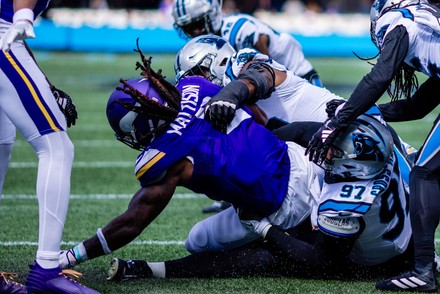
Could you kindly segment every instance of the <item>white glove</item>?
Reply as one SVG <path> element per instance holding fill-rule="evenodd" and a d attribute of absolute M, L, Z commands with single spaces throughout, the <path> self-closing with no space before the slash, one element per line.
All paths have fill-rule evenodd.
<path fill-rule="evenodd" d="M 29 38 L 35 38 L 35 35 L 33 27 L 33 20 L 34 14 L 32 10 L 27 8 L 23 8 L 15 12 L 12 25 L 5 33 L 3 37 L 0 40 L 0 44 L 3 52 L 8 52 L 10 49 L 12 43 L 17 40 L 23 40 Z"/>
<path fill-rule="evenodd" d="M 254 220 L 248 219 L 250 220 L 244 220 L 242 219 L 240 220 L 243 226 L 244 226 L 249 230 L 254 232 L 265 238 L 266 235 L 268 231 L 272 225 L 267 218 L 264 218 L 259 221 L 258 220 Z"/>

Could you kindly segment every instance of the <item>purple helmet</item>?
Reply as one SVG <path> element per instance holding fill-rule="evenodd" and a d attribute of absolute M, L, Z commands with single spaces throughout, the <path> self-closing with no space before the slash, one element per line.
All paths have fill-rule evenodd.
<path fill-rule="evenodd" d="M 121 103 L 133 106 L 140 106 L 129 94 L 125 93 L 121 90 L 115 89 L 111 94 L 107 104 L 106 112 L 109 123 L 115 133 L 116 139 L 120 141 L 134 149 L 141 150 L 145 148 L 150 143 L 154 135 L 150 132 L 159 125 L 163 123 L 161 119 L 144 114 L 129 110 L 122 106 Z M 137 78 L 125 81 L 141 93 L 161 104 L 166 106 L 166 103 L 157 92 L 150 84 L 149 80 L 142 78 Z M 124 84 L 120 83 L 119 88 L 124 88 Z"/>

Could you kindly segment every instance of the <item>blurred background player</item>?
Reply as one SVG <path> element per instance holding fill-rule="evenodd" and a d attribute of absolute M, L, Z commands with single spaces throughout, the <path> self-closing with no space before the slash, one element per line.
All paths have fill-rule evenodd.
<path fill-rule="evenodd" d="M 173 17 L 175 22 L 174 26 L 181 36 L 185 38 L 192 38 L 206 34 L 215 34 L 229 41 L 232 46 L 236 51 L 245 48 L 254 48 L 272 58 L 299 76 L 318 86 L 323 86 L 316 71 L 311 63 L 305 58 L 300 43 L 290 35 L 286 33 L 276 31 L 268 25 L 253 16 L 245 14 L 233 14 L 223 17 L 221 7 L 223 1 L 214 0 L 210 1 L 206 0 L 174 0 L 172 10 Z"/>
<path fill-rule="evenodd" d="M 376 0 L 372 3 L 370 16 L 372 41 L 378 47 L 380 55 L 374 67 L 359 83 L 346 104 L 336 116 L 325 123 L 312 139 L 307 150 L 312 161 L 319 163 L 323 161 L 331 144 L 348 125 L 382 96 L 387 89 L 392 102 L 381 107 L 386 121 L 402 121 L 420 119 L 433 110 L 439 104 L 440 76 L 440 5 L 439 1 L 422 1 Z M 419 151 L 415 166 L 411 172 L 410 179 L 411 199 L 410 203 L 411 219 L 415 248 L 415 265 L 413 270 L 387 280 L 377 282 L 376 287 L 381 290 L 402 291 L 436 291 L 438 287 L 434 272 L 435 245 L 434 241 L 436 228 L 439 222 L 440 212 L 440 152 L 438 147 L 440 138 L 439 130 L 440 116 L 438 116 L 426 140 Z M 415 70 L 429 76 L 419 88 L 415 74 Z M 398 101 L 401 96 L 407 99 Z M 394 87 L 390 86 L 394 79 Z"/>
<path fill-rule="evenodd" d="M 66 132 L 67 122 L 54 96 L 51 86 L 31 55 L 23 40 L 27 38 L 34 38 L 33 21 L 47 6 L 50 1 L 29 1 L 11 0 L 2 2 L 0 9 L 0 45 L 2 50 L 0 54 L 0 73 L 2 81 L 0 85 L 0 118 L 2 137 L 8 143 L 15 139 L 15 127 L 31 145 L 39 158 L 36 193 L 39 204 L 39 226 L 38 247 L 35 261 L 30 267 L 30 271 L 26 281 L 27 291 L 31 293 L 98 293 L 74 281 L 62 274 L 59 264 L 60 245 L 69 202 L 71 169 L 74 155 L 74 148 Z M 0 279 L 0 293 L 24 293 L 24 287 L 17 283 L 8 283 L 8 279 Z M 2 151 L 2 157 L 9 161 L 9 156 Z M 12 148 L 12 144 L 7 144 L 7 153 Z"/>

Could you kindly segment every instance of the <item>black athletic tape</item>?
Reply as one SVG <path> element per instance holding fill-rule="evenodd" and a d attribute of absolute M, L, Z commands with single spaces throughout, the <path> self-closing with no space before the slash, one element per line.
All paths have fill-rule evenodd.
<path fill-rule="evenodd" d="M 260 62 L 256 62 L 251 64 L 248 68 L 237 77 L 237 79 L 244 79 L 250 82 L 256 87 L 256 91 L 254 96 L 249 99 L 250 102 L 254 103 L 259 100 L 268 98 L 275 89 L 274 84 L 275 86 L 275 74 L 274 69 L 265 63 Z M 265 69 L 268 70 L 272 77 L 271 86 L 270 83 L 262 73 Z"/>

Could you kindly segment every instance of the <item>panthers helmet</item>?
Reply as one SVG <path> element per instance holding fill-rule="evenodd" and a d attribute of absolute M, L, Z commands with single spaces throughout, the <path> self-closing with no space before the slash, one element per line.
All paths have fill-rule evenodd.
<path fill-rule="evenodd" d="M 403 7 L 410 5 L 417 4 L 421 1 L 415 0 L 374 0 L 370 10 L 370 30 L 371 38 L 376 47 L 380 47 L 378 45 L 375 29 L 376 31 L 376 25 L 378 18 L 391 9 Z"/>
<path fill-rule="evenodd" d="M 356 179 L 370 179 L 376 176 L 383 170 L 393 151 L 393 141 L 391 133 L 387 127 L 372 116 L 364 114 L 360 116 L 349 126 L 345 132 L 341 133 L 331 146 L 332 156 L 331 160 L 325 160 L 325 167 L 327 174 L 333 180 Z"/>
<path fill-rule="evenodd" d="M 139 104 L 128 94 L 116 88 L 111 94 L 108 101 L 106 109 L 106 114 L 110 125 L 115 133 L 116 139 L 120 141 L 134 149 L 141 150 L 145 148 L 151 141 L 153 137 L 151 131 L 159 125 L 163 123 L 163 121 L 157 118 L 149 116 L 145 114 L 136 112 L 127 108 L 139 106 Z M 167 104 L 150 84 L 148 80 L 144 78 L 137 78 L 135 79 L 127 80 L 126 82 L 137 90 L 151 99 L 163 105 Z M 121 83 L 118 88 L 124 88 L 123 84 Z"/>
<path fill-rule="evenodd" d="M 175 22 L 173 27 L 178 31 L 180 36 L 184 38 L 192 38 L 204 34 L 214 34 L 220 31 L 222 20 L 222 15 L 221 8 L 222 0 L 197 0 L 174 0 L 172 7 L 172 14 Z"/>
<path fill-rule="evenodd" d="M 235 52 L 234 48 L 224 39 L 215 35 L 210 34 L 208 35 L 202 35 L 191 40 L 177 53 L 174 65 L 174 69 L 177 81 L 185 76 L 202 75 L 212 82 L 220 86 L 223 86 L 223 78 L 228 60 Z"/>

